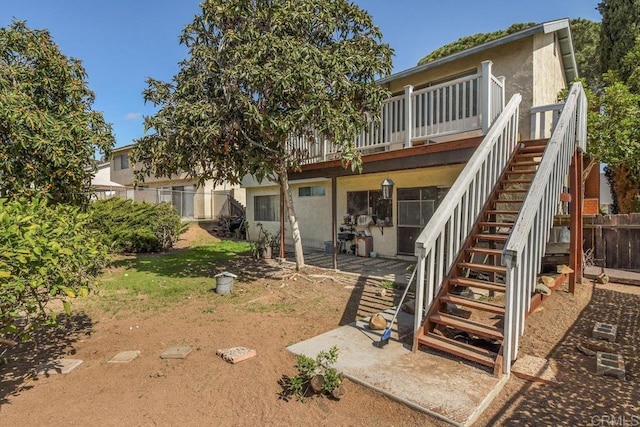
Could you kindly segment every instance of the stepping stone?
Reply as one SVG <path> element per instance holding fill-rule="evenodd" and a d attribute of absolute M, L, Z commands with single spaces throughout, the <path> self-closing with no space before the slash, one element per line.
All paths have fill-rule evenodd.
<path fill-rule="evenodd" d="M 549 363 L 548 360 L 532 356 L 527 355 L 525 356 L 519 357 L 512 367 L 511 370 L 516 377 L 529 381 L 535 382 L 539 382 L 551 385 L 555 385 L 559 384 L 554 372 Z"/>
<path fill-rule="evenodd" d="M 239 362 L 256 356 L 256 350 L 243 347 L 232 347 L 234 348 L 222 349 L 217 350 L 216 355 L 220 356 L 224 360 L 230 363 L 234 364 Z"/>
<path fill-rule="evenodd" d="M 617 325 L 598 322 L 596 322 L 592 333 L 592 338 L 606 340 L 611 342 L 615 342 L 617 330 Z"/>
<path fill-rule="evenodd" d="M 167 349 L 162 353 L 161 352 L 160 358 L 165 359 L 185 359 L 192 350 L 192 348 L 187 346 L 183 347 L 171 347 Z"/>
<path fill-rule="evenodd" d="M 625 367 L 623 355 L 611 353 L 597 352 L 596 357 L 596 366 L 598 375 L 609 375 L 614 376 L 621 380 L 625 380 Z"/>
<path fill-rule="evenodd" d="M 108 361 L 108 363 L 128 363 L 135 359 L 139 356 L 141 352 L 139 351 L 123 351 L 114 356 L 113 358 Z"/>
<path fill-rule="evenodd" d="M 77 359 L 57 359 L 41 364 L 37 369 L 38 375 L 47 375 L 47 376 L 55 374 L 68 374 L 76 368 L 83 363 L 83 360 Z"/>

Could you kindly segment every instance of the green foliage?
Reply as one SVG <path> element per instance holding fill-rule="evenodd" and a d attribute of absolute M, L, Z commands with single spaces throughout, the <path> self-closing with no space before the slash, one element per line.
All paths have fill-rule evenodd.
<path fill-rule="evenodd" d="M 153 204 L 118 198 L 111 198 L 94 202 L 90 206 L 91 219 L 93 228 L 98 230 L 102 233 L 104 241 L 116 252 L 132 253 L 139 252 L 154 252 L 170 249 L 189 225 L 182 223 L 180 216 L 176 214 L 175 208 L 168 203 Z"/>
<path fill-rule="evenodd" d="M 79 204 L 86 204 L 92 176 L 97 172 L 93 160 L 96 150 L 108 155 L 114 141 L 110 125 L 105 122 L 102 114 L 90 109 L 95 96 L 87 87 L 85 70 L 79 60 L 64 56 L 53 42 L 47 30 L 34 30 L 27 28 L 24 22 L 15 21 L 7 28 L 0 28 L 0 196 L 9 197 L 44 195 L 52 201 Z"/>
<path fill-rule="evenodd" d="M 138 174 L 139 180 L 149 175 L 166 176 L 183 171 L 191 176 L 217 181 L 239 182 L 244 175 L 251 174 L 260 179 L 276 176 L 299 164 L 300 157 L 288 153 L 286 142 L 290 136 L 314 137 L 309 130 L 314 129 L 337 145 L 346 156 L 353 155 L 353 140 L 370 117 L 377 117 L 388 91 L 375 83 L 375 77 L 391 71 L 391 49 L 380 41 L 382 36 L 369 14 L 347 0 L 320 1 L 316 0 L 279 1 L 255 0 L 210 0 L 201 3 L 202 11 L 184 30 L 180 40 L 189 50 L 189 58 L 180 63 L 181 69 L 170 84 L 149 78 L 148 87 L 144 92 L 145 100 L 159 107 L 158 112 L 145 120 L 145 127 L 152 132 L 139 140 L 133 152 L 133 159 L 144 166 Z"/>
<path fill-rule="evenodd" d="M 17 199 L 10 201 L 0 198 L 0 336 L 27 340 L 31 331 L 44 325 L 54 325 L 56 321 L 56 312 L 46 306 L 53 299 L 62 300 L 65 313 L 70 314 L 70 299 L 88 295 L 91 284 L 107 263 L 107 252 L 95 232 L 88 228 L 88 216 L 79 212 L 77 208 L 60 205 L 50 206 L 42 199 Z"/>
<path fill-rule="evenodd" d="M 290 137 L 304 137 L 317 144 L 330 141 L 342 155 L 344 164 L 358 170 L 361 164 L 359 155 L 354 149 L 354 139 L 368 123 L 379 119 L 382 103 L 390 93 L 374 81 L 377 77 L 391 72 L 391 47 L 381 42 L 382 35 L 369 14 L 348 0 L 208 0 L 201 3 L 202 11 L 183 31 L 180 41 L 189 50 L 188 58 L 180 63 L 180 71 L 170 83 L 149 78 L 144 98 L 159 108 L 156 114 L 145 119 L 145 129 L 150 132 L 138 141 L 132 152 L 132 160 L 143 167 L 135 174 L 139 181 L 150 175 L 165 176 L 181 173 L 203 180 L 237 183 L 248 173 L 261 181 L 266 178 L 277 180 L 284 190 L 298 268 L 304 265 L 302 245 L 287 174 L 291 168 L 297 168 L 308 155 L 307 151 L 289 150 Z"/>
<path fill-rule="evenodd" d="M 335 397 L 334 391 L 340 387 L 342 383 L 341 375 L 332 366 L 337 362 L 338 354 L 338 350 L 337 346 L 333 346 L 327 351 L 323 351 L 319 352 L 315 359 L 309 357 L 302 354 L 297 356 L 297 362 L 295 367 L 298 371 L 298 375 L 291 377 L 284 375 L 279 382 L 283 390 L 280 395 L 281 399 L 288 400 L 294 396 L 297 400 L 303 401 L 313 393 L 311 381 L 314 377 L 321 378 L 320 389 L 314 392 L 322 392 Z"/>
<path fill-rule="evenodd" d="M 599 42 L 601 29 L 600 23 L 581 18 L 569 20 L 571 27 L 574 45 L 574 50 L 579 73 L 580 77 L 585 81 L 587 87 L 593 90 L 597 90 L 601 87 L 602 71 L 600 67 L 599 50 L 600 43 Z"/>
<path fill-rule="evenodd" d="M 512 25 L 505 30 L 500 30 L 487 33 L 480 33 L 469 36 L 462 37 L 456 41 L 443 46 L 433 51 L 421 59 L 418 63 L 419 66 L 436 60 L 471 48 L 483 44 L 528 28 L 534 26 L 536 23 L 517 23 Z"/>
<path fill-rule="evenodd" d="M 640 0 L 601 0 L 597 7 L 602 16 L 600 44 L 600 54 L 601 66 L 603 71 L 614 71 L 620 76 L 621 80 L 626 82 L 629 77 L 631 69 L 626 68 L 623 64 L 624 58 L 633 47 L 637 38 L 640 34 Z"/>

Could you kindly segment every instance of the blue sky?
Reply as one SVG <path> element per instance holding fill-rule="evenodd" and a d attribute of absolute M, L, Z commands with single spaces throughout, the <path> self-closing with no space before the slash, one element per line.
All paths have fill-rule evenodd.
<path fill-rule="evenodd" d="M 198 0 L 113 0 L 105 1 L 83 0 L 3 0 L 0 10 L 0 26 L 5 27 L 15 18 L 26 21 L 29 28 L 47 28 L 64 54 L 81 59 L 87 71 L 89 87 L 97 94 L 94 109 L 103 112 L 107 121 L 113 124 L 117 147 L 126 145 L 143 135 L 143 115 L 153 114 L 153 106 L 144 104 L 142 94 L 147 76 L 168 81 L 178 70 L 178 62 L 185 57 L 185 49 L 178 44 L 178 37 L 184 27 L 200 9 Z M 600 16 L 595 8 L 599 0 L 539 0 L 533 1 L 511 0 L 447 0 L 440 2 L 429 0 L 356 0 L 358 4 L 372 15 L 375 23 L 381 28 L 385 41 L 395 50 L 394 71 L 399 71 L 415 65 L 419 59 L 436 48 L 466 35 L 503 29 L 516 22 L 541 22 L 564 18 L 585 18 L 600 22 Z"/>

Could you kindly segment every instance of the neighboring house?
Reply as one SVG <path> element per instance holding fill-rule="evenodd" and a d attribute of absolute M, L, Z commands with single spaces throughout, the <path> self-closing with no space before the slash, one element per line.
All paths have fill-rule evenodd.
<path fill-rule="evenodd" d="M 134 170 L 129 158 L 133 145 L 129 145 L 114 149 L 109 166 L 110 180 L 122 186 L 116 191 L 117 196 L 130 199 L 152 203 L 159 203 L 164 202 L 172 204 L 183 218 L 192 219 L 216 219 L 220 216 L 230 216 L 238 213 L 237 209 L 245 205 L 245 190 L 238 185 L 232 186 L 227 184 L 215 186 L 209 180 L 203 185 L 198 185 L 197 179 L 190 178 L 185 175 L 166 178 L 146 177 L 144 182 L 137 186 L 134 185 Z"/>
<path fill-rule="evenodd" d="M 356 145 L 362 152 L 363 170 L 361 175 L 343 168 L 329 142 L 292 141 L 291 146 L 307 156 L 300 172 L 290 172 L 291 187 L 303 243 L 308 248 L 325 248 L 325 242 L 332 240 L 332 209 L 342 229 L 367 230 L 372 237 L 369 249 L 384 257 L 414 256 L 416 249 L 416 240 L 492 124 L 515 93 L 522 96 L 519 112 L 518 139 L 525 140 L 548 137 L 558 115 L 557 96 L 577 74 L 569 21 L 564 19 L 534 26 L 510 35 L 425 64 L 396 73 L 379 81 L 389 89 L 393 97 L 385 103 L 381 126 L 357 138 Z M 242 183 L 247 192 L 247 221 L 254 227 L 257 222 L 274 232 L 278 231 L 280 218 L 279 187 L 273 182 L 258 183 L 248 175 Z M 386 179 L 393 181 L 394 186 L 390 199 L 383 198 L 381 183 Z M 286 244 L 292 244 L 288 231 Z"/>
<path fill-rule="evenodd" d="M 115 196 L 120 192 L 126 190 L 124 186 L 118 183 L 111 181 L 111 164 L 108 162 L 102 162 L 104 163 L 98 164 L 96 173 L 91 182 L 91 186 L 94 192 L 94 198 L 103 198 Z"/>

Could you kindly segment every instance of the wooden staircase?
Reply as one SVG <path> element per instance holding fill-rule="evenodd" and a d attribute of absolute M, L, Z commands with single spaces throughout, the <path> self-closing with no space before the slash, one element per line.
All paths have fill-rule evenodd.
<path fill-rule="evenodd" d="M 454 264 L 429 309 L 423 324 L 415 336 L 416 344 L 420 344 L 494 369 L 494 373 L 499 374 L 502 368 L 503 323 L 505 311 L 504 300 L 506 267 L 501 266 L 502 247 L 507 240 L 545 148 L 546 140 L 523 142 L 511 158 L 482 211 L 476 221 L 469 236 L 458 254 Z"/>

